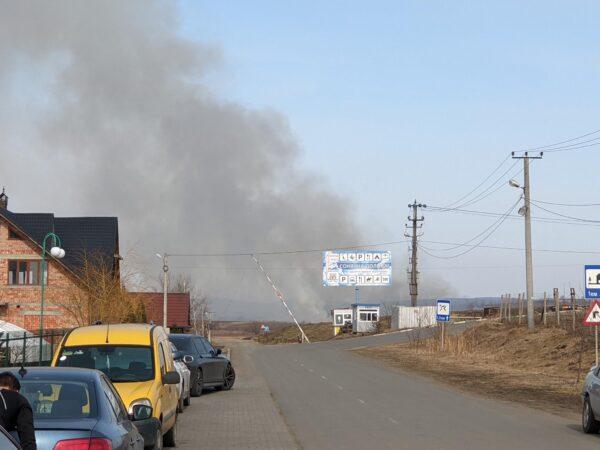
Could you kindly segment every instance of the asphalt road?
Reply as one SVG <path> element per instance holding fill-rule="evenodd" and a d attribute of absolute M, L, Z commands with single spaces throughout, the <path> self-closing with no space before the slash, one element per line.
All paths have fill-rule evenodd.
<path fill-rule="evenodd" d="M 600 436 L 591 436 L 582 434 L 577 416 L 570 419 L 549 414 L 523 406 L 478 397 L 413 374 L 391 369 L 345 350 L 358 347 L 365 347 L 406 340 L 407 332 L 387 335 L 311 344 L 252 347 L 247 348 L 257 369 L 265 378 L 290 430 L 303 449 L 445 449 L 542 449 L 546 450 L 585 449 L 600 447 Z"/>

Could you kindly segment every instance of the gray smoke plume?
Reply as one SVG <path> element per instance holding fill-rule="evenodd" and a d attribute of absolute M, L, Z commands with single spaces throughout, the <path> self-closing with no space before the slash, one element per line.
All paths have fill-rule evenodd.
<path fill-rule="evenodd" d="M 251 110 L 216 98 L 203 83 L 207 71 L 214 70 L 221 57 L 218 51 L 178 36 L 177 17 L 172 2 L 148 1 L 6 1 L 0 1 L 0 124 L 1 180 L 12 194 L 9 209 L 16 211 L 51 211 L 64 215 L 115 215 L 119 216 L 122 253 L 134 248 L 152 277 L 162 269 L 155 252 L 185 253 L 240 252 L 259 250 L 323 248 L 370 241 L 355 224 L 355 213 L 348 201 L 333 194 L 325 180 L 296 168 L 301 150 L 286 119 L 276 112 Z M 211 298 L 216 311 L 232 315 L 286 317 L 273 294 L 248 257 L 171 258 L 173 269 L 191 273 L 200 289 Z M 302 321 L 322 318 L 331 305 L 354 300 L 354 291 L 321 287 L 321 253 L 263 257 L 264 262 Z M 396 301 L 407 296 L 404 274 L 397 263 L 394 289 L 364 289 L 363 299 Z M 433 295 L 447 288 L 436 282 L 437 289 L 424 290 L 423 295 Z M 394 249 L 396 263 L 404 259 L 399 247 Z"/>

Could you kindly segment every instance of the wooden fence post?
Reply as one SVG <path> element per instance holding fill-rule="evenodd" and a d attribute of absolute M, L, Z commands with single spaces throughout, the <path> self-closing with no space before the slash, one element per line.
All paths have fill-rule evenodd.
<path fill-rule="evenodd" d="M 500 302 L 499 317 L 501 322 L 502 322 L 503 316 L 504 298 L 504 294 L 502 294 L 500 298 Z"/>
<path fill-rule="evenodd" d="M 543 321 L 545 327 L 547 324 L 547 294 L 548 293 L 544 292 L 544 297 L 543 302 L 544 300 L 543 307 Z"/>
<path fill-rule="evenodd" d="M 560 325 L 560 306 L 559 293 L 558 288 L 554 288 L 553 291 L 553 295 L 555 304 L 556 316 L 557 325 Z"/>
<path fill-rule="evenodd" d="M 521 325 L 522 319 L 522 298 L 521 294 L 518 294 L 518 324 Z"/>
<path fill-rule="evenodd" d="M 572 330 L 575 331 L 576 327 L 576 319 L 575 300 L 575 288 L 570 288 L 571 305 L 572 311 Z"/>
<path fill-rule="evenodd" d="M 512 299 L 511 294 L 508 294 L 507 300 L 508 302 L 508 320 L 510 323 L 512 319 L 511 316 L 511 307 Z"/>

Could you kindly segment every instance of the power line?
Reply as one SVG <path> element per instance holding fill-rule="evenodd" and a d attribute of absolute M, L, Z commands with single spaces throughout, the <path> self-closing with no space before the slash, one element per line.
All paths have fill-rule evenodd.
<path fill-rule="evenodd" d="M 516 205 L 512 205 L 505 213 L 500 215 L 500 217 L 489 226 L 482 231 L 481 232 L 470 239 L 464 242 L 464 244 L 468 244 L 475 240 L 483 235 L 497 224 L 498 222 L 506 220 L 506 219 L 510 213 L 514 209 Z M 443 249 L 443 251 L 452 251 L 462 246 L 454 246 L 454 247 Z"/>
<path fill-rule="evenodd" d="M 492 228 L 487 235 L 482 238 L 478 243 L 474 245 L 470 245 L 470 242 L 474 240 L 474 239 L 467 241 L 457 245 L 457 247 L 462 247 L 467 246 L 469 248 L 462 252 L 455 255 L 448 256 L 440 255 L 435 255 L 429 250 L 425 248 L 423 249 L 425 253 L 435 258 L 442 259 L 453 259 L 464 255 L 476 249 L 494 234 L 504 222 L 509 214 L 511 213 L 518 204 L 522 198 L 519 198 L 507 211 L 504 216 L 494 223 Z M 484 232 L 490 229 L 489 226 Z"/>
<path fill-rule="evenodd" d="M 600 206 L 600 203 L 585 203 L 579 204 L 567 203 L 549 202 L 536 199 L 535 202 L 544 204 L 557 206 L 574 207 L 591 207 Z M 530 201 L 534 202 L 534 199 Z"/>
<path fill-rule="evenodd" d="M 560 217 L 567 218 L 573 220 L 589 223 L 600 223 L 600 221 L 598 220 L 586 219 L 559 213 L 556 212 L 541 206 L 540 206 L 533 201 L 530 202 L 537 208 L 549 213 Z"/>
<path fill-rule="evenodd" d="M 507 157 L 501 161 L 501 163 L 488 175 L 484 178 L 485 179 L 474 188 L 466 194 L 461 197 L 457 200 L 447 205 L 446 208 L 454 205 L 460 202 L 469 196 L 487 182 L 504 164 L 509 158 L 510 160 L 510 155 L 507 155 Z"/>
<path fill-rule="evenodd" d="M 483 211 L 458 208 L 445 209 L 435 206 L 429 206 L 430 212 L 439 213 L 455 213 L 481 216 L 502 217 L 502 213 Z M 532 216 L 532 220 L 543 223 L 557 224 L 581 226 L 598 227 L 600 226 L 600 224 L 585 223 L 563 218 L 557 218 L 538 216 Z M 522 220 L 521 215 L 511 214 L 507 218 L 514 220 L 518 219 Z"/>
<path fill-rule="evenodd" d="M 473 247 L 490 249 L 505 250 L 523 251 L 525 249 L 522 247 L 498 246 L 487 245 L 467 244 L 461 244 L 454 242 L 424 240 L 420 241 L 430 244 L 445 245 L 459 245 L 469 247 Z M 555 249 L 532 249 L 532 251 L 537 252 L 542 252 L 564 254 L 583 254 L 600 255 L 600 251 L 583 251 L 577 250 Z"/>
<path fill-rule="evenodd" d="M 533 148 L 531 148 L 525 151 L 537 151 L 545 149 L 552 147 L 554 147 L 571 142 L 577 141 L 578 140 L 595 134 L 600 133 L 600 129 L 593 131 L 580 136 L 575 137 L 570 139 L 555 143 Z"/>

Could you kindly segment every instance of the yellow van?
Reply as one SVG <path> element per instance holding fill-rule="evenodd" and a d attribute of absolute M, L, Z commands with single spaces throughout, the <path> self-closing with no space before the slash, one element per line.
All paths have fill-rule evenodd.
<path fill-rule="evenodd" d="M 113 325 L 104 324 L 75 328 L 64 337 L 53 358 L 52 365 L 59 367 L 80 367 L 100 370 L 106 374 L 116 388 L 128 410 L 129 414 L 133 415 L 135 405 L 146 405 L 152 408 L 152 417 L 134 423 L 143 436 L 145 448 L 158 449 L 176 445 L 177 412 L 178 398 L 177 387 L 180 377 L 175 368 L 168 336 L 163 327 L 143 324 L 123 324 Z"/>

